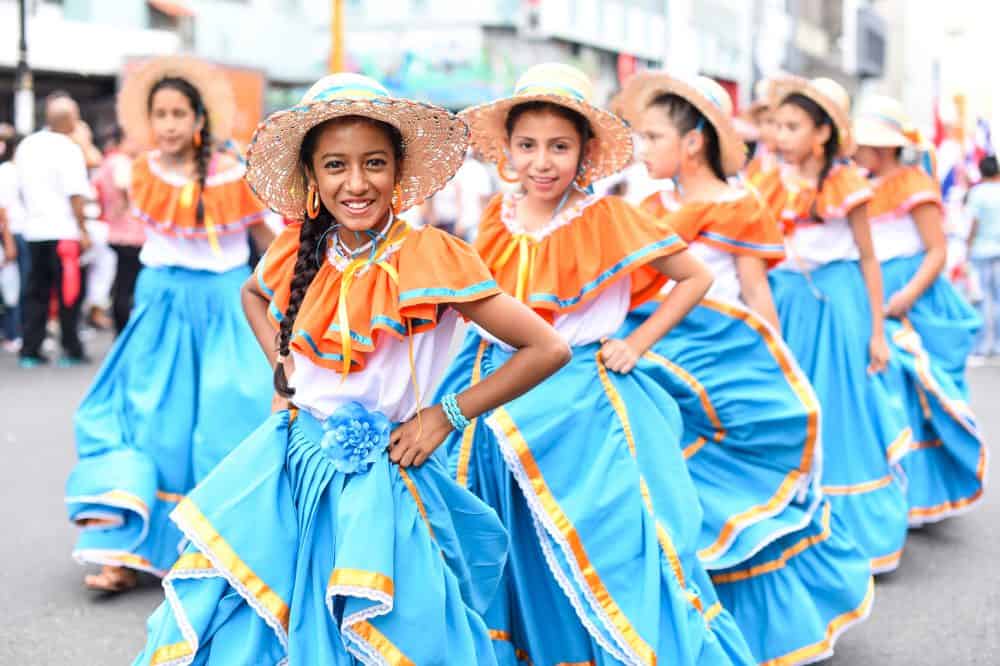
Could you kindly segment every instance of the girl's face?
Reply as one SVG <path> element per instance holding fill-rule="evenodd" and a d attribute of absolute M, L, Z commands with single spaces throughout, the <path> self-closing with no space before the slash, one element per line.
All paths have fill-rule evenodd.
<path fill-rule="evenodd" d="M 196 114 L 191 102 L 185 94 L 173 88 L 162 88 L 153 95 L 150 107 L 150 119 L 154 142 L 161 152 L 167 155 L 178 157 L 193 149 L 195 134 L 202 130 L 204 120 Z"/>
<path fill-rule="evenodd" d="M 388 218 L 398 167 L 392 142 L 385 130 L 369 122 L 356 119 L 345 119 L 328 123 L 319 129 L 308 175 L 309 181 L 317 187 L 322 204 L 342 226 L 351 231 L 379 230 Z"/>
<path fill-rule="evenodd" d="M 682 160 L 682 139 L 676 127 L 665 110 L 657 106 L 650 106 L 641 114 L 638 125 L 642 141 L 640 155 L 651 178 L 656 179 L 675 178 L 679 173 Z"/>
<path fill-rule="evenodd" d="M 870 173 L 877 176 L 881 174 L 895 162 L 894 155 L 894 149 L 890 148 L 867 146 L 859 146 L 853 157 L 855 162 Z"/>
<path fill-rule="evenodd" d="M 813 155 L 815 145 L 823 146 L 829 140 L 831 128 L 825 124 L 817 126 L 806 111 L 795 105 L 786 103 L 779 106 L 776 112 L 776 141 L 777 149 L 783 159 L 791 164 L 801 164 Z"/>
<path fill-rule="evenodd" d="M 517 174 L 527 195 L 537 200 L 557 203 L 578 175 L 578 167 L 584 147 L 575 125 L 567 119 L 550 111 L 526 111 L 519 116 L 509 137 L 510 164 Z"/>

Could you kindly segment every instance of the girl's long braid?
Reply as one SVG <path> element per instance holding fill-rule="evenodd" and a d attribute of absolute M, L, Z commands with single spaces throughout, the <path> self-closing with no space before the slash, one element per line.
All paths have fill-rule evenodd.
<path fill-rule="evenodd" d="M 198 185 L 196 209 L 196 220 L 199 225 L 203 224 L 205 215 L 203 197 L 207 178 L 213 152 L 213 139 L 210 126 L 209 117 L 206 112 L 203 117 L 204 123 L 199 135 L 200 141 L 196 154 L 197 178 Z"/>
<path fill-rule="evenodd" d="M 325 254 L 321 253 L 317 262 L 317 244 L 326 236 L 326 232 L 334 223 L 334 219 L 321 204 L 320 211 L 315 219 L 306 217 L 300 229 L 300 240 L 290 288 L 289 302 L 280 324 L 277 340 L 278 362 L 275 367 L 274 376 L 274 387 L 278 394 L 286 398 L 292 397 L 295 391 L 289 385 L 282 361 L 289 356 L 289 347 L 294 323 L 308 289 L 325 258 Z"/>

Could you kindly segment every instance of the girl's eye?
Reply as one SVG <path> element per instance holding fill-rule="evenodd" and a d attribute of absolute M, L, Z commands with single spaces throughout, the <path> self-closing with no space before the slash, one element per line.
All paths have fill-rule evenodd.
<path fill-rule="evenodd" d="M 324 168 L 329 169 L 337 169 L 342 167 L 343 163 L 338 160 L 329 160 L 324 164 Z"/>
<path fill-rule="evenodd" d="M 564 151 L 568 149 L 568 145 L 563 143 L 558 143 L 554 146 L 556 150 L 560 151 Z"/>
<path fill-rule="evenodd" d="M 368 160 L 368 164 L 369 168 L 380 168 L 386 165 L 386 161 L 381 158 L 373 158 Z"/>
<path fill-rule="evenodd" d="M 525 141 L 523 141 L 518 144 L 519 148 L 523 150 L 529 150 L 532 146 L 531 142 Z"/>

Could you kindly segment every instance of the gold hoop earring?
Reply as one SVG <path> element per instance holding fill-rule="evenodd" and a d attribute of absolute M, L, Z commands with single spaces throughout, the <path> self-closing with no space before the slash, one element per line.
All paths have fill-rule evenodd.
<path fill-rule="evenodd" d="M 310 184 L 307 191 L 306 202 L 306 213 L 309 219 L 316 219 L 319 214 L 321 204 L 318 189 L 312 184 Z"/>
<path fill-rule="evenodd" d="M 392 212 L 396 217 L 400 214 L 403 201 L 403 191 L 401 186 L 398 182 L 394 188 L 391 203 Z"/>
<path fill-rule="evenodd" d="M 505 154 L 501 154 L 500 158 L 497 163 L 498 178 L 507 183 L 516 183 L 520 182 L 520 178 L 515 175 L 512 177 L 507 174 L 507 159 Z"/>

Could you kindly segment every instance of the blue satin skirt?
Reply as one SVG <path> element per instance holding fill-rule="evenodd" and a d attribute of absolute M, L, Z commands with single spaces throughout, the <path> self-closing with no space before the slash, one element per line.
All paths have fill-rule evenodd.
<path fill-rule="evenodd" d="M 794 500 L 803 499 L 818 469 L 820 413 L 817 397 L 789 350 L 774 331 L 752 311 L 738 304 L 706 299 L 645 355 L 651 363 L 651 375 L 678 402 L 683 420 L 683 451 L 705 515 L 699 539 L 699 556 L 708 569 L 725 569 L 744 561 L 776 538 L 803 528 L 809 521 L 808 512 L 787 510 Z M 653 301 L 632 312 L 616 337 L 625 337 L 642 324 L 659 304 Z"/>
<path fill-rule="evenodd" d="M 944 277 L 939 277 L 914 304 L 904 321 L 887 320 L 887 330 L 894 353 L 893 369 L 901 375 L 905 406 L 914 435 L 913 448 L 901 462 L 906 475 L 910 525 L 916 526 L 941 520 L 968 510 L 982 499 L 987 458 L 987 451 L 968 401 L 968 392 L 964 376 L 966 363 L 982 321 L 979 315 Z M 923 259 L 923 254 L 884 262 L 882 269 L 886 298 L 904 287 L 918 270 Z"/>
<path fill-rule="evenodd" d="M 135 664 L 187 663 L 216 665 L 251 664 L 307 664 L 314 666 L 368 664 L 489 665 L 496 664 L 489 633 L 480 615 L 496 592 L 507 553 L 507 536 L 492 510 L 453 481 L 437 459 L 405 470 L 390 462 L 384 451 L 368 470 L 347 474 L 338 470 L 320 447 L 324 427 L 309 413 L 282 411 L 270 417 L 173 511 L 171 517 L 191 543 L 164 580 L 166 600 L 148 621 L 148 642 Z"/>
<path fill-rule="evenodd" d="M 909 448 L 912 437 L 902 399 L 902 388 L 893 372 L 868 375 L 871 328 L 869 301 L 859 265 L 855 260 L 829 263 L 807 274 L 784 270 L 770 271 L 770 282 L 782 327 L 783 337 L 812 383 L 822 408 L 823 491 L 838 519 L 847 529 L 850 537 L 871 560 L 873 572 L 888 571 L 898 566 L 908 527 L 906 494 L 898 464 Z"/>
<path fill-rule="evenodd" d="M 610 373 L 597 360 L 598 344 L 575 347 L 571 362 L 536 388 L 454 434 L 445 445 L 452 475 L 495 509 L 511 536 L 510 558 L 499 593 L 485 614 L 500 664 L 528 663 L 541 666 L 581 662 L 599 664 L 748 664 L 754 661 L 730 614 L 722 608 L 696 553 L 702 513 L 679 445 L 682 428 L 676 404 L 651 376 L 655 368 L 645 360 L 629 375 Z M 510 354 L 470 333 L 439 389 L 440 394 L 461 390 L 488 375 L 505 362 Z"/>
<path fill-rule="evenodd" d="M 78 461 L 66 484 L 66 500 L 70 519 L 102 518 L 111 525 L 83 528 L 73 553 L 79 561 L 130 567 L 163 576 L 180 554 L 182 536 L 166 517 L 184 495 L 202 479 L 269 414 L 272 383 L 270 367 L 243 315 L 239 293 L 250 272 L 244 267 L 220 274 L 176 268 L 144 268 L 137 282 L 134 307 L 128 323 L 112 347 L 75 416 Z"/>

